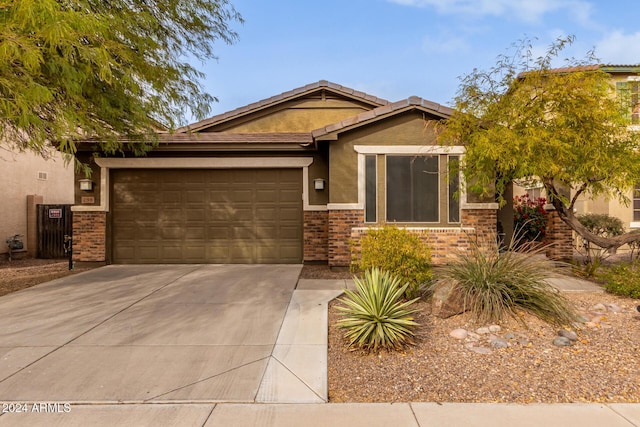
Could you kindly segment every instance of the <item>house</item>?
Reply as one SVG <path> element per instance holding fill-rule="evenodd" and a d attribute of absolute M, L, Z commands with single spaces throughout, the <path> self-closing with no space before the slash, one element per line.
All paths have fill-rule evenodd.
<path fill-rule="evenodd" d="M 36 216 L 36 204 L 72 204 L 74 199 L 73 186 L 74 177 L 73 162 L 65 163 L 63 156 L 54 150 L 49 153 L 47 158 L 29 151 L 21 152 L 5 145 L 0 147 L 0 176 L 2 180 L 2 201 L 0 205 L 0 257 L 4 257 L 8 252 L 8 246 L 4 243 L 8 237 L 18 234 L 23 235 L 23 242 L 29 256 L 35 257 L 37 253 Z"/>
<path fill-rule="evenodd" d="M 414 96 L 395 103 L 327 81 L 319 81 L 186 126 L 172 133 L 159 133 L 160 145 L 146 156 L 92 157 L 92 143 L 79 144 L 78 159 L 89 162 L 93 171 L 91 182 L 80 189 L 81 176 L 76 176 L 74 216 L 74 256 L 77 262 L 136 263 L 287 263 L 322 262 L 336 267 L 349 265 L 351 249 L 367 229 L 389 223 L 406 226 L 430 244 L 434 263 L 442 263 L 474 241 L 495 243 L 497 204 L 470 194 L 455 198 L 460 179 L 448 176 L 449 164 L 463 155 L 463 147 L 438 147 L 432 123 L 448 118 L 451 112 L 450 108 Z"/>
<path fill-rule="evenodd" d="M 610 75 L 611 85 L 615 87 L 615 92 L 621 99 L 630 104 L 628 109 L 631 121 L 631 129 L 640 131 L 640 65 L 615 65 L 595 64 L 593 65 L 560 68 L 551 70 L 555 72 L 568 73 L 579 71 L 602 70 Z M 629 189 L 626 196 L 632 203 L 627 206 L 616 198 L 607 198 L 603 197 L 593 198 L 582 196 L 577 200 L 574 212 L 578 215 L 589 213 L 606 214 L 620 219 L 627 231 L 640 228 L 640 182 L 635 189 Z M 520 187 L 514 185 L 514 195 L 520 195 L 526 193 L 532 198 L 544 197 L 545 193 L 541 185 L 534 187 Z"/>

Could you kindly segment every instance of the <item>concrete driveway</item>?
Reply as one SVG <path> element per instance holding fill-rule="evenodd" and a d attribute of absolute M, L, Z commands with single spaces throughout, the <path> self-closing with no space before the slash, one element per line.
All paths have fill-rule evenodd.
<path fill-rule="evenodd" d="M 300 265 L 150 265 L 146 266 L 109 266 L 61 279 L 0 298 L 0 401 L 89 403 L 232 402 L 255 402 L 258 395 L 301 269 Z"/>

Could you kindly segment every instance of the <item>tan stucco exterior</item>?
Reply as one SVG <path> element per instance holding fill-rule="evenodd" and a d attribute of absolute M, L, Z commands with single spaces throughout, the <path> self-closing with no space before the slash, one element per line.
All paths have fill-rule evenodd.
<path fill-rule="evenodd" d="M 41 195 L 44 204 L 73 204 L 73 184 L 74 180 L 73 163 L 65 164 L 63 157 L 58 153 L 52 151 L 51 156 L 48 160 L 30 152 L 20 152 L 10 151 L 4 148 L 0 148 L 0 168 L 2 180 L 2 191 L 3 197 L 0 206 L 0 255 L 8 252 L 5 242 L 6 237 L 16 234 L 23 234 L 25 246 L 27 245 L 27 195 Z"/>
<path fill-rule="evenodd" d="M 331 166 L 330 171 L 330 203 L 358 203 L 358 182 L 357 178 L 358 168 L 357 153 L 354 148 L 356 145 L 377 146 L 401 146 L 414 145 L 418 147 L 428 145 L 436 145 L 435 135 L 431 127 L 426 127 L 426 121 L 423 113 L 413 111 L 387 119 L 363 128 L 359 128 L 353 131 L 341 134 L 337 141 L 331 141 L 329 156 Z M 384 165 L 380 170 L 382 161 L 378 159 L 378 168 L 379 176 L 384 176 Z"/>
<path fill-rule="evenodd" d="M 323 96 L 316 99 L 302 99 L 288 102 L 224 123 L 206 129 L 207 132 L 228 132 L 243 133 L 266 132 L 309 132 L 330 123 L 338 122 L 344 119 L 369 110 L 371 107 L 347 99 Z"/>

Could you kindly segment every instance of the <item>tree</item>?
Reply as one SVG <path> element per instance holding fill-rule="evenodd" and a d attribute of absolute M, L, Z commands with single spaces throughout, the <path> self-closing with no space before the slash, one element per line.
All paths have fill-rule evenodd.
<path fill-rule="evenodd" d="M 565 59 L 568 68 L 551 68 L 552 62 L 558 58 L 563 49 L 573 42 L 573 37 L 554 41 L 544 56 L 533 59 L 530 42 L 526 40 L 514 45 L 514 54 L 499 56 L 496 65 L 487 71 L 477 70 L 462 78 L 452 116 L 444 123 L 439 136 L 441 143 L 466 145 L 466 154 L 461 166 L 470 191 L 498 196 L 498 200 L 502 205 L 507 202 L 502 195 L 514 179 L 537 181 L 543 184 L 549 199 L 563 221 L 589 242 L 613 251 L 623 244 L 640 240 L 638 233 L 611 237 L 598 236 L 585 228 L 575 216 L 573 210 L 578 197 L 615 197 L 628 204 L 627 192 L 640 180 L 640 133 L 629 130 L 628 103 L 616 96 L 609 75 L 601 69 L 592 53 L 587 53 L 585 60 Z"/>
<path fill-rule="evenodd" d="M 227 0 L 0 0 L 0 144 L 41 152 L 52 142 L 62 153 L 75 154 L 77 140 L 91 138 L 102 152 L 113 153 L 127 148 L 140 154 L 151 147 L 155 130 L 164 127 L 171 129 L 182 123 L 190 113 L 197 118 L 205 118 L 215 98 L 203 91 L 201 80 L 205 76 L 187 61 L 214 59 L 213 46 L 219 40 L 232 44 L 238 37 L 229 25 L 233 22 L 242 22 L 242 18 Z"/>

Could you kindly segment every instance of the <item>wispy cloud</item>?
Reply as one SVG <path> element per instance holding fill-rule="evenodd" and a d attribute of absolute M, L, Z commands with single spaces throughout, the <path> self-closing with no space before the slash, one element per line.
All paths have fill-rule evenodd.
<path fill-rule="evenodd" d="M 422 50 L 428 53 L 451 54 L 459 54 L 468 52 L 470 48 L 469 44 L 465 38 L 459 36 L 449 35 L 438 35 L 434 36 L 425 36 L 422 41 Z"/>
<path fill-rule="evenodd" d="M 626 34 L 620 31 L 613 31 L 597 43 L 595 49 L 596 55 L 601 58 L 603 62 L 611 64 L 640 64 L 640 32 L 630 34 Z"/>
<path fill-rule="evenodd" d="M 406 6 L 421 7 L 434 7 L 438 13 L 454 15 L 483 16 L 512 16 L 527 22 L 540 22 L 545 14 L 565 10 L 570 12 L 573 19 L 585 25 L 590 23 L 592 8 L 591 4 L 582 0 L 387 0 L 390 2 Z"/>

